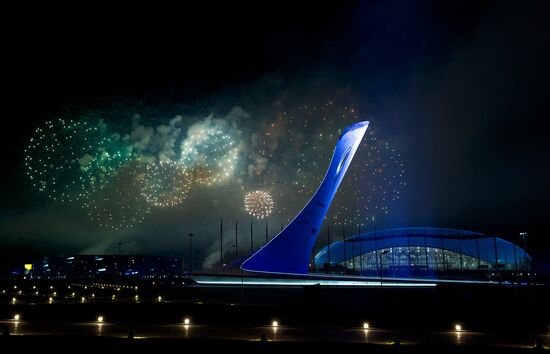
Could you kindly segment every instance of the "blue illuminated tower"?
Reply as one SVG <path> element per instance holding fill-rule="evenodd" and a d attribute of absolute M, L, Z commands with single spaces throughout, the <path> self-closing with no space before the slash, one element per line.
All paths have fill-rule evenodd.
<path fill-rule="evenodd" d="M 342 133 L 336 145 L 333 156 L 325 176 L 317 191 L 303 209 L 281 232 L 244 262 L 240 268 L 246 271 L 257 272 L 307 274 L 310 255 L 324 218 L 349 165 L 368 127 L 368 121 L 362 121 L 347 127 Z"/>

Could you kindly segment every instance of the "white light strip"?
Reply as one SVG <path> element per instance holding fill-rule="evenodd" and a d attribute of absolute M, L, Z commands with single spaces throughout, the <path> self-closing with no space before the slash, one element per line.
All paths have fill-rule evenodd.
<path fill-rule="evenodd" d="M 197 284 L 212 285 L 261 285 L 284 286 L 306 286 L 310 285 L 331 286 L 349 286 L 372 287 L 391 287 L 395 286 L 400 287 L 434 287 L 438 285 L 435 283 L 417 283 L 395 282 L 368 282 L 352 281 L 324 280 L 313 282 L 315 281 L 285 281 L 253 280 L 197 280 Z"/>

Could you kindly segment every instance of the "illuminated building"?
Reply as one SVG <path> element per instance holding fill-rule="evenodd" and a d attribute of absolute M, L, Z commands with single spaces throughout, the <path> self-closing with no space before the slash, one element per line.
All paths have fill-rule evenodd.
<path fill-rule="evenodd" d="M 465 278 L 469 276 L 477 278 L 494 276 L 500 274 L 527 273 L 531 271 L 531 257 L 520 247 L 498 237 L 475 232 L 444 228 L 413 227 L 405 228 L 378 230 L 351 236 L 344 241 L 337 241 L 319 251 L 314 258 L 314 264 L 317 269 L 334 272 L 343 272 L 350 274 L 394 276 L 435 277 Z"/>
<path fill-rule="evenodd" d="M 33 276 L 37 277 L 56 278 L 80 278 L 121 276 L 132 277 L 150 277 L 180 275 L 183 271 L 181 258 L 157 256 L 115 255 L 76 255 L 70 256 L 43 257 L 42 262 L 37 262 L 33 271 Z"/>

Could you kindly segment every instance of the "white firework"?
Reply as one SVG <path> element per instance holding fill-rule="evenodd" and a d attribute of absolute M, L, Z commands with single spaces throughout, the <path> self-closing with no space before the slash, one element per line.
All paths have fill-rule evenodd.
<path fill-rule="evenodd" d="M 245 209 L 249 214 L 259 219 L 263 219 L 272 213 L 274 205 L 273 199 L 271 195 L 267 192 L 263 191 L 254 191 L 246 194 L 244 199 L 244 203 Z"/>
<path fill-rule="evenodd" d="M 235 171 L 239 153 L 239 147 L 236 139 L 229 133 L 221 129 L 209 126 L 193 130 L 182 144 L 180 161 L 184 166 L 190 175 L 192 180 L 204 185 L 213 185 L 224 181 L 231 177 Z"/>
<path fill-rule="evenodd" d="M 172 207 L 181 204 L 186 197 L 190 189 L 189 177 L 183 166 L 173 161 L 162 161 L 160 162 L 147 165 L 144 182 L 142 188 L 142 194 L 146 201 L 152 205 L 158 207 Z"/>

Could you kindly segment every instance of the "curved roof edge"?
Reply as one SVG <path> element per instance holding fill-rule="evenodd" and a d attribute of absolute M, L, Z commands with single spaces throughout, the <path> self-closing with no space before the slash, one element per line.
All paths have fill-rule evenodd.
<path fill-rule="evenodd" d="M 393 228 L 371 231 L 350 236 L 346 239 L 360 238 L 359 237 L 368 239 L 369 238 L 388 237 L 413 236 L 415 235 L 445 237 L 454 238 L 463 236 L 465 238 L 473 236 L 480 237 L 495 237 L 483 233 L 465 230 L 448 228 L 430 227 L 406 227 L 404 228 Z"/>

